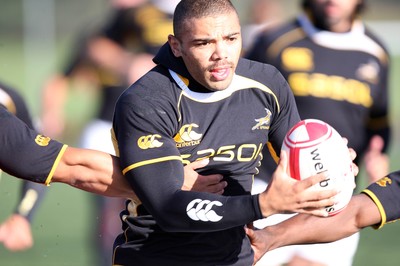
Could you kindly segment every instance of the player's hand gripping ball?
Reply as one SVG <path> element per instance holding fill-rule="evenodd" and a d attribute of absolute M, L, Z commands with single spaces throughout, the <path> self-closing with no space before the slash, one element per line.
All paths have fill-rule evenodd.
<path fill-rule="evenodd" d="M 355 186 L 354 175 L 352 171 L 352 160 L 347 146 L 344 140 L 336 130 L 328 124 L 320 120 L 312 119 L 307 119 L 299 122 L 287 133 L 281 149 L 287 151 L 289 164 L 288 173 L 293 179 L 301 180 L 321 172 L 327 172 L 327 178 L 323 181 L 313 186 L 312 189 L 323 190 L 338 188 L 341 192 L 335 196 L 337 201 L 335 205 L 324 207 L 330 216 L 337 214 L 343 210 L 349 202 L 353 193 Z"/>

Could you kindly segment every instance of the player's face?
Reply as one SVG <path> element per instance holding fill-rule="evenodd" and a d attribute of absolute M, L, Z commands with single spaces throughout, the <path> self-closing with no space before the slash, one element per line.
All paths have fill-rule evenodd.
<path fill-rule="evenodd" d="M 346 32 L 350 30 L 355 15 L 355 11 L 357 6 L 360 2 L 360 0 L 315 0 L 311 2 L 311 8 L 316 19 L 318 23 L 322 25 L 324 29 L 330 30 L 336 32 Z"/>
<path fill-rule="evenodd" d="M 189 72 L 195 80 L 207 88 L 213 91 L 218 91 L 226 89 L 230 84 L 232 80 L 239 58 L 241 50 L 241 36 L 239 18 L 234 11 L 216 16 L 196 19 L 191 19 L 186 22 L 183 36 L 179 39 L 173 36 L 168 37 L 175 56 L 182 58 Z"/>

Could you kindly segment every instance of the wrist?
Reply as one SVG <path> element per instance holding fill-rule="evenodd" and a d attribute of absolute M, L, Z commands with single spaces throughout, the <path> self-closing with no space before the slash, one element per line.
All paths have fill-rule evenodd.
<path fill-rule="evenodd" d="M 266 218 L 276 213 L 274 211 L 273 209 L 270 205 L 270 200 L 269 202 L 268 197 L 266 191 L 265 191 L 262 193 L 258 194 L 258 202 L 261 214 L 263 218 Z"/>

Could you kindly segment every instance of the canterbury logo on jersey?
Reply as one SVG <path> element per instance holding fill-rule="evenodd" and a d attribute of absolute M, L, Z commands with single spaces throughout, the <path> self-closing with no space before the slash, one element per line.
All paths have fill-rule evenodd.
<path fill-rule="evenodd" d="M 191 219 L 196 221 L 211 222 L 216 222 L 220 221 L 223 217 L 218 215 L 212 208 L 215 206 L 220 206 L 224 205 L 221 202 L 217 201 L 204 200 L 200 199 L 195 199 L 189 203 L 186 209 L 187 213 L 187 214 Z"/>
<path fill-rule="evenodd" d="M 369 62 L 365 64 L 361 64 L 357 70 L 356 69 L 356 74 L 357 78 L 362 79 L 360 80 L 365 80 L 373 84 L 377 84 L 379 79 L 379 74 L 380 68 L 378 63 L 372 60 L 369 61 Z"/>
<path fill-rule="evenodd" d="M 252 130 L 261 129 L 269 129 L 271 120 L 271 116 L 272 114 L 270 110 L 266 108 L 265 109 L 265 110 L 267 114 L 265 117 L 262 117 L 254 120 L 258 123 L 256 125 L 252 127 Z"/>
<path fill-rule="evenodd" d="M 178 148 L 190 146 L 194 146 L 199 144 L 201 139 L 203 135 L 198 133 L 194 130 L 194 128 L 198 128 L 200 127 L 196 124 L 192 123 L 192 124 L 183 125 L 179 131 L 175 136 L 174 139 Z"/>
<path fill-rule="evenodd" d="M 305 71 L 309 71 L 313 69 L 314 67 L 313 57 L 313 53 L 310 49 L 301 47 L 290 47 L 285 49 L 284 49 L 281 57 L 284 68 L 291 71 L 298 71 L 300 70 Z"/>
<path fill-rule="evenodd" d="M 51 139 L 51 138 L 41 135 L 37 135 L 35 139 L 35 143 L 39 145 L 40 146 L 47 146 L 49 143 Z"/>
<path fill-rule="evenodd" d="M 381 179 L 376 182 L 376 184 L 377 184 L 382 187 L 386 187 L 389 183 L 390 186 L 392 184 L 392 180 L 388 177 L 385 177 Z"/>
<path fill-rule="evenodd" d="M 164 144 L 157 139 L 161 139 L 161 136 L 157 134 L 153 134 L 155 135 L 149 135 L 140 137 L 137 142 L 138 145 L 140 149 L 147 150 L 145 149 L 158 148 L 160 147 Z"/>

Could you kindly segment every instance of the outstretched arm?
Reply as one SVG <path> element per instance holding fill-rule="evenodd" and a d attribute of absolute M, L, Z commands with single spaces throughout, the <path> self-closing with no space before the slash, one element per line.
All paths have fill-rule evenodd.
<path fill-rule="evenodd" d="M 2 126 L 0 132 L 0 137 L 5 140 L 2 144 L 0 152 L 0 168 L 9 174 L 22 179 L 38 183 L 47 184 L 54 182 L 65 183 L 82 190 L 105 196 L 122 197 L 130 198 L 135 197 L 129 184 L 126 182 L 119 165 L 119 159 L 107 153 L 99 151 L 69 147 L 66 145 L 42 135 L 30 128 L 21 120 L 9 112 L 2 105 L 0 106 L 1 122 Z M 200 191 L 221 194 L 227 182 L 220 183 L 222 176 L 218 175 L 204 176 L 198 175 L 195 169 L 205 166 L 209 162 L 196 162 L 185 167 L 185 174 L 188 178 L 187 182 L 185 181 L 183 189 Z"/>
<path fill-rule="evenodd" d="M 52 182 L 64 183 L 79 189 L 89 192 L 105 196 L 115 197 L 132 198 L 136 197 L 128 183 L 127 183 L 120 170 L 119 165 L 118 158 L 107 153 L 93 150 L 68 147 L 61 159 L 53 175 Z"/>
<path fill-rule="evenodd" d="M 105 196 L 115 197 L 119 197 L 135 199 L 136 196 L 131 187 L 122 174 L 119 164 L 119 158 L 100 151 L 68 147 L 65 152 L 53 176 L 52 182 L 66 183 L 76 188 L 89 192 Z M 226 181 L 222 181 L 222 175 L 217 174 L 205 176 L 199 174 L 194 170 L 208 165 L 208 160 L 202 160 L 185 166 L 185 172 L 184 183 L 182 187 L 183 190 L 189 190 L 206 192 L 218 194 L 222 194 L 227 184 Z"/>
<path fill-rule="evenodd" d="M 261 230 L 246 229 L 247 233 L 251 240 L 253 249 L 255 253 L 255 261 L 258 261 L 266 252 L 283 246 L 299 244 L 305 244 L 331 242 L 344 238 L 357 232 L 362 228 L 380 223 L 381 216 L 377 207 L 371 199 L 366 194 L 360 194 L 353 197 L 347 207 L 339 214 L 331 217 L 323 218 L 311 215 L 303 214 L 299 214 L 285 221 L 275 225 L 267 227 Z"/>

